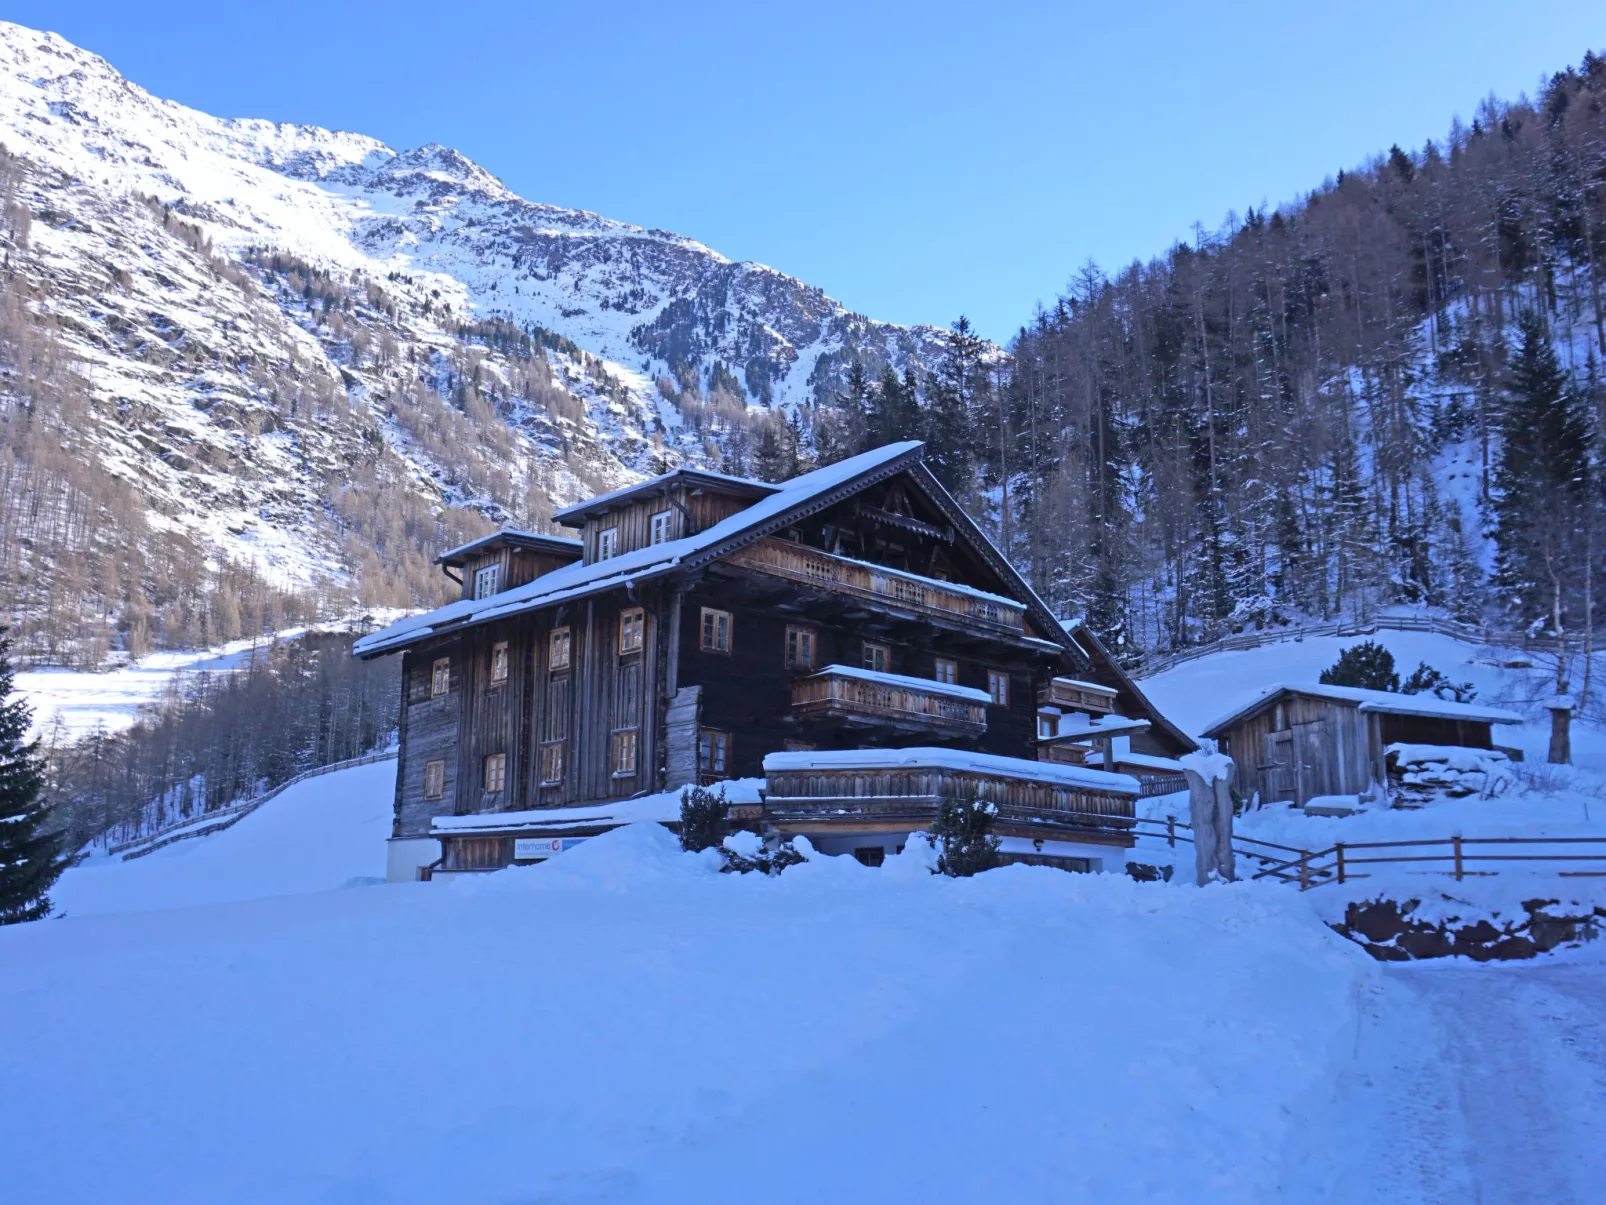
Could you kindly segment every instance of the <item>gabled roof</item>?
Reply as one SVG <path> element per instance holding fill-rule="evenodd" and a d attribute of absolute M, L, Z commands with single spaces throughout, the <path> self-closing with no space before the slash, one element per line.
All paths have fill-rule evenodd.
<path fill-rule="evenodd" d="M 511 546 L 559 555 L 575 557 L 582 555 L 583 543 L 578 539 L 545 535 L 514 529 L 504 529 L 448 550 L 435 559 L 436 564 L 459 565 L 476 556 L 493 551 L 504 546 Z"/>
<path fill-rule="evenodd" d="M 599 495 L 554 512 L 553 520 L 569 527 L 583 527 L 588 517 L 627 505 L 641 498 L 661 493 L 671 486 L 682 485 L 692 489 L 709 488 L 724 493 L 756 499 L 772 495 L 782 490 L 785 486 L 688 467 L 681 467 L 653 478 Z"/>
<path fill-rule="evenodd" d="M 1332 685 L 1280 684 L 1266 688 L 1251 701 L 1210 725 L 1203 734 L 1212 738 L 1290 694 L 1321 698 L 1354 705 L 1362 712 L 1400 715 L 1496 724 L 1519 724 L 1524 722 L 1522 715 L 1510 711 L 1447 701 L 1430 694 L 1406 694 Z"/>
<path fill-rule="evenodd" d="M 802 475 L 771 489 L 775 492 L 696 535 L 639 549 L 589 565 L 580 562 L 559 568 L 528 583 L 479 600 L 463 599 L 423 614 L 407 617 L 356 641 L 353 652 L 363 658 L 376 656 L 440 635 L 660 576 L 680 567 L 691 568 L 704 564 L 824 507 L 863 486 L 906 469 L 920 469 L 921 442 L 907 441 L 879 448 Z M 1009 579 L 1019 580 L 1010 568 Z"/>

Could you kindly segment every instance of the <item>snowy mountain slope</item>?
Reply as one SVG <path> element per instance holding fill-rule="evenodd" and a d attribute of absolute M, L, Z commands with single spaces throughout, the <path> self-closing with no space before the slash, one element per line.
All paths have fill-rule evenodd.
<path fill-rule="evenodd" d="M 431 585 L 428 554 L 506 520 L 538 526 L 553 507 L 681 462 L 720 463 L 739 423 L 764 421 L 763 401 L 795 407 L 831 384 L 848 356 L 922 370 L 945 346 L 941 330 L 874 323 L 772 268 L 731 262 L 691 239 L 519 198 L 482 168 L 443 146 L 396 151 L 361 135 L 260 121 L 219 119 L 149 95 L 102 60 L 51 34 L 0 23 L 0 141 L 8 152 L 1 234 L 9 273 L 0 353 L 0 404 L 26 405 L 44 451 L 134 491 L 127 500 L 97 486 L 130 527 L 116 538 L 136 542 L 166 532 L 255 568 L 288 589 L 355 582 L 365 602 L 413 606 Z M 8 572 L 35 590 L 0 602 L 22 617 L 39 609 L 61 566 L 32 560 L 31 542 Z M 40 409 L 34 395 L 54 388 L 59 401 Z M 119 602 L 108 597 L 101 609 L 118 622 Z"/>
<path fill-rule="evenodd" d="M 559 331 L 601 358 L 658 368 L 723 360 L 745 378 L 751 392 L 788 404 L 806 400 L 821 377 L 819 366 L 847 347 L 902 365 L 940 353 L 945 334 L 932 327 L 898 327 L 852 314 L 819 290 L 762 265 L 732 262 L 690 238 L 616 222 L 589 212 L 523 200 L 462 154 L 435 144 L 398 152 L 361 135 L 255 120 L 219 119 L 152 96 L 119 75 L 107 62 L 53 35 L 0 24 L 0 88 L 10 149 L 65 172 L 104 193 L 145 192 L 198 218 L 220 247 L 270 244 L 322 261 L 379 275 L 396 270 L 425 275 L 455 307 Z"/>

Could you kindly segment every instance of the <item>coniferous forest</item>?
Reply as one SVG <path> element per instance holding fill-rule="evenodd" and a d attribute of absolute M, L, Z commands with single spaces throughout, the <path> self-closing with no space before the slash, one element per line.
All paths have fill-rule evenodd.
<path fill-rule="evenodd" d="M 1233 215 L 1216 231 L 1199 226 L 1159 258 L 1108 272 L 1088 262 L 1062 295 L 1018 331 L 1004 355 L 994 355 L 959 323 L 946 361 L 924 381 L 855 371 L 836 403 L 814 415 L 815 445 L 826 460 L 913 430 L 925 434 L 941 476 L 991 527 L 1049 602 L 1088 621 L 1128 661 L 1257 625 L 1362 614 L 1396 602 L 1436 607 L 1465 622 L 1513 622 L 1536 633 L 1586 628 L 1606 543 L 1601 538 L 1605 323 L 1600 275 L 1606 267 L 1606 59 L 1587 53 L 1579 67 L 1555 74 L 1533 100 L 1483 104 L 1472 119 L 1418 150 L 1395 147 L 1359 169 L 1341 171 L 1297 202 Z"/>

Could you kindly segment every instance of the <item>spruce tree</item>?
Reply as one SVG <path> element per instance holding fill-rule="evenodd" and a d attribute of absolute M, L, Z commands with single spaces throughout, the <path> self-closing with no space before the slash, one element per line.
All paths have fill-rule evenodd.
<path fill-rule="evenodd" d="M 929 831 L 937 840 L 941 848 L 938 864 L 939 872 L 952 877 L 968 877 L 999 865 L 999 839 L 991 834 L 992 823 L 997 813 L 996 805 L 983 801 L 963 802 L 950 798 L 943 802 Z"/>
<path fill-rule="evenodd" d="M 1393 656 L 1386 647 L 1376 642 L 1366 641 L 1343 650 L 1334 665 L 1323 671 L 1318 679 L 1321 684 L 1394 692 L 1400 691 L 1400 683 Z"/>
<path fill-rule="evenodd" d="M 42 798 L 44 767 L 37 740 L 27 740 L 32 711 L 24 699 L 13 697 L 14 672 L 10 660 L 9 629 L 0 626 L 0 924 L 37 920 L 47 916 L 52 909 L 47 893 L 65 867 L 57 833 L 45 831 L 46 813 Z"/>
<path fill-rule="evenodd" d="M 1543 618 L 1554 624 L 1567 618 L 1568 604 L 1582 577 L 1584 512 L 1588 473 L 1588 422 L 1560 364 L 1541 316 L 1529 310 L 1520 317 L 1521 344 L 1511 366 L 1492 510 L 1495 522 L 1496 578 L 1509 608 L 1527 623 Z"/>

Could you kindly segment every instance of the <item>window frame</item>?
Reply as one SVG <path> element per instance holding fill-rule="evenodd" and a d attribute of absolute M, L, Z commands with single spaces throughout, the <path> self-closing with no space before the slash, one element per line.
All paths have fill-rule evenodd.
<path fill-rule="evenodd" d="M 474 571 L 472 598 L 477 601 L 491 597 L 500 591 L 501 580 L 501 566 L 498 561 Z M 490 588 L 484 588 L 488 582 Z"/>
<path fill-rule="evenodd" d="M 861 668 L 872 672 L 891 673 L 892 657 L 890 645 L 877 641 L 861 640 Z M 874 664 L 876 658 L 875 654 L 879 654 L 880 665 Z"/>
<path fill-rule="evenodd" d="M 541 742 L 540 748 L 539 785 L 544 788 L 560 786 L 565 778 L 565 764 L 566 739 Z"/>
<path fill-rule="evenodd" d="M 699 630 L 699 646 L 701 651 L 729 656 L 732 652 L 734 623 L 732 612 L 705 606 L 700 609 Z M 723 619 L 723 645 L 720 644 L 720 623 Z M 713 643 L 709 642 L 711 631 Z M 711 629 L 710 620 L 714 621 Z"/>
<path fill-rule="evenodd" d="M 655 545 L 670 542 L 671 537 L 670 526 L 672 521 L 673 511 L 665 510 L 651 514 L 649 522 L 649 545 Z"/>
<path fill-rule="evenodd" d="M 445 773 L 446 763 L 444 759 L 433 759 L 425 762 L 422 789 L 425 801 L 441 800 L 445 796 Z"/>
<path fill-rule="evenodd" d="M 552 672 L 561 672 L 569 669 L 572 661 L 572 629 L 568 624 L 550 630 L 548 645 L 548 669 Z M 561 662 L 557 656 L 561 645 L 562 655 Z"/>
<path fill-rule="evenodd" d="M 485 754 L 482 765 L 482 790 L 488 794 L 500 794 L 506 789 L 506 767 L 507 755 L 502 753 Z M 494 766 L 496 786 L 491 786 Z"/>
<path fill-rule="evenodd" d="M 610 750 L 611 778 L 633 778 L 638 774 L 639 745 L 637 728 L 629 727 L 614 730 L 611 735 Z"/>
<path fill-rule="evenodd" d="M 1006 707 L 1010 706 L 1010 674 L 1004 670 L 989 668 L 987 672 L 987 692 L 991 699 L 992 705 Z"/>
<path fill-rule="evenodd" d="M 451 660 L 449 656 L 433 659 L 430 683 L 430 698 L 438 698 L 449 694 L 451 687 L 450 682 L 451 674 L 450 670 Z"/>
<path fill-rule="evenodd" d="M 934 661 L 933 677 L 936 682 L 949 685 L 958 685 L 958 663 L 956 659 L 937 657 Z"/>
<path fill-rule="evenodd" d="M 493 644 L 491 649 L 488 685 L 493 686 L 503 685 L 508 681 L 510 669 L 509 641 L 501 641 Z"/>
<path fill-rule="evenodd" d="M 637 606 L 622 609 L 619 614 L 617 641 L 618 653 L 621 657 L 640 653 L 644 650 L 645 616 L 644 607 Z M 627 643 L 627 635 L 632 636 L 634 641 Z"/>
<path fill-rule="evenodd" d="M 596 540 L 596 563 L 612 559 L 618 555 L 618 525 L 598 530 Z"/>
<path fill-rule="evenodd" d="M 733 758 L 733 738 L 730 731 L 701 727 L 698 733 L 697 756 L 698 774 L 700 779 L 722 779 L 730 777 Z M 714 764 L 716 750 L 720 761 L 718 767 Z"/>
<path fill-rule="evenodd" d="M 790 625 L 786 625 L 784 656 L 785 664 L 788 669 L 811 671 L 819 667 L 818 653 L 819 633 L 818 629 L 805 625 Z M 800 650 L 807 644 L 807 656 L 799 656 L 795 650 Z"/>

